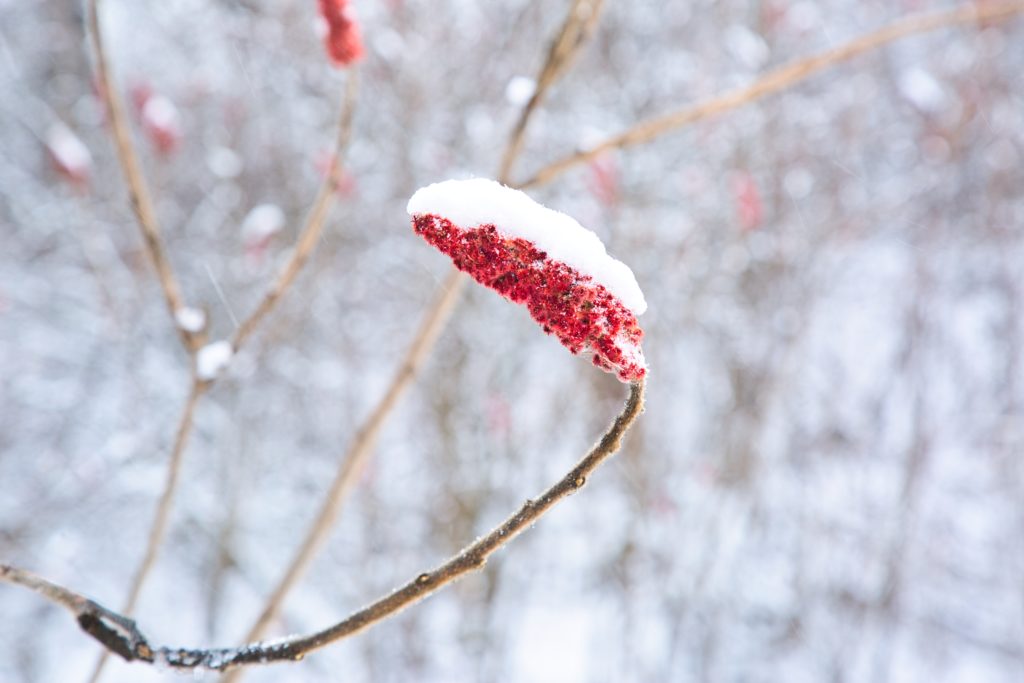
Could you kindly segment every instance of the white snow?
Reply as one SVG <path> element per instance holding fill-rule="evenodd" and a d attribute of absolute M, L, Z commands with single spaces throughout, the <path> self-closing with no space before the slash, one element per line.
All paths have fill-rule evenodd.
<path fill-rule="evenodd" d="M 491 180 L 477 178 L 466 180 L 448 180 L 419 189 L 408 202 L 407 211 L 412 216 L 430 214 L 441 216 L 466 229 L 492 223 L 504 236 L 526 239 L 548 254 L 553 259 L 565 263 L 602 285 L 638 316 L 646 310 L 646 302 L 633 273 L 629 267 L 608 255 L 600 239 L 570 216 L 543 206 L 520 191 L 509 188 Z"/>
<path fill-rule="evenodd" d="M 916 106 L 921 109 L 928 112 L 935 112 L 940 110 L 945 106 L 947 98 L 945 91 L 940 83 L 931 73 L 920 67 L 914 66 L 899 76 L 899 88 L 902 94 Z"/>
<path fill-rule="evenodd" d="M 71 173 L 77 175 L 87 173 L 92 165 L 92 158 L 88 149 L 80 139 L 63 123 L 58 122 L 52 125 L 47 132 L 47 145 L 57 162 Z"/>
<path fill-rule="evenodd" d="M 178 326 L 183 330 L 194 333 L 200 332 L 204 328 L 206 321 L 206 317 L 204 311 L 193 307 L 185 306 L 175 310 L 175 319 Z"/>
<path fill-rule="evenodd" d="M 196 372 L 199 379 L 208 381 L 213 379 L 229 365 L 233 355 L 232 344 L 226 340 L 220 340 L 206 345 L 199 350 L 196 357 Z"/>
<path fill-rule="evenodd" d="M 536 82 L 531 78 L 520 76 L 514 76 L 508 83 L 505 90 L 505 96 L 507 101 L 511 104 L 517 106 L 522 106 L 526 104 L 533 95 L 536 89 Z"/>
<path fill-rule="evenodd" d="M 248 240 L 258 240 L 263 239 L 279 232 L 283 229 L 286 219 L 284 212 L 277 204 L 265 203 L 253 207 L 246 216 L 242 224 L 242 234 Z"/>

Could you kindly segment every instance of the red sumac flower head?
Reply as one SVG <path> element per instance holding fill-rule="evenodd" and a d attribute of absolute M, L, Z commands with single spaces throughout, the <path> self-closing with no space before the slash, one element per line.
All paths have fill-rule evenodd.
<path fill-rule="evenodd" d="M 639 381 L 648 374 L 640 343 L 644 334 L 635 317 L 647 310 L 644 297 L 630 268 L 609 256 L 599 238 L 570 217 L 540 205 L 521 192 L 485 179 L 439 182 L 416 191 L 407 206 L 416 232 L 451 258 L 455 266 L 512 301 L 525 305 L 544 331 L 557 337 L 573 354 L 590 353 L 594 364 L 625 382 Z"/>
<path fill-rule="evenodd" d="M 364 51 L 360 30 L 353 10 L 348 0 L 318 0 L 320 14 L 323 22 L 325 48 L 332 63 L 339 68 L 345 67 L 361 58 Z"/>

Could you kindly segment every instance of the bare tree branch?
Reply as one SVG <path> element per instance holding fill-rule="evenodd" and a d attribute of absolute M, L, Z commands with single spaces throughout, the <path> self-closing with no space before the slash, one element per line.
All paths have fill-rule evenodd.
<path fill-rule="evenodd" d="M 156 560 L 165 535 L 179 478 L 184 451 L 193 427 L 196 407 L 208 384 L 197 379 L 193 379 L 191 388 L 179 421 L 165 477 L 165 484 L 158 503 L 142 560 L 137 568 L 122 610 L 125 614 L 131 614 L 136 606 L 143 586 Z"/>
<path fill-rule="evenodd" d="M 337 136 L 328 171 L 310 210 L 304 227 L 290 257 L 253 312 L 241 323 L 232 340 L 232 347 L 236 350 L 242 346 L 265 317 L 270 313 L 293 282 L 306 263 L 318 241 L 340 179 L 341 159 L 351 137 L 353 115 L 358 87 L 358 80 L 355 70 L 349 70 L 346 87 L 340 110 Z"/>
<path fill-rule="evenodd" d="M 357 480 L 371 454 L 382 426 L 404 392 L 411 383 L 434 344 L 458 299 L 460 273 L 453 270 L 444 283 L 442 294 L 427 313 L 417 335 L 386 392 L 359 430 L 340 462 L 340 466 L 318 513 L 284 575 L 268 599 L 260 615 L 247 634 L 244 640 L 254 640 L 260 637 L 278 613 L 288 592 L 300 579 L 323 544 L 337 519 L 343 501 Z"/>
<path fill-rule="evenodd" d="M 418 332 L 384 395 L 358 430 L 343 458 L 319 511 L 284 574 L 268 598 L 263 609 L 243 640 L 252 641 L 261 637 L 280 611 L 287 595 L 302 577 L 336 523 L 343 502 L 372 454 L 376 439 L 386 420 L 412 382 L 447 321 L 468 278 L 462 273 L 453 269 L 443 283 L 440 293 L 425 315 Z M 559 33 L 553 42 L 539 76 L 535 93 L 524 107 L 506 148 L 499 172 L 499 181 L 507 184 L 509 172 L 520 151 L 523 135 L 546 90 L 566 71 L 574 56 L 592 33 L 599 17 L 604 0 L 575 0 Z M 237 683 L 242 672 L 236 671 L 224 677 L 224 683 Z"/>
<path fill-rule="evenodd" d="M 560 501 L 583 487 L 591 473 L 620 448 L 624 435 L 642 412 L 644 405 L 644 382 L 631 383 L 629 396 L 621 412 L 595 446 L 565 475 L 535 499 L 528 500 L 506 520 L 453 557 L 431 571 L 421 573 L 390 594 L 355 612 L 340 622 L 313 634 L 268 642 L 255 642 L 235 648 L 202 649 L 157 647 L 150 645 L 133 620 L 111 611 L 81 595 L 20 569 L 0 563 L 0 579 L 28 588 L 71 611 L 82 628 L 111 651 L 129 661 L 140 661 L 182 669 L 208 669 L 222 671 L 239 666 L 301 660 L 306 654 L 361 631 L 412 605 L 464 575 L 483 567 L 490 556 L 535 522 Z"/>
<path fill-rule="evenodd" d="M 1024 12 L 1024 2 L 1018 1 L 989 4 L 970 4 L 954 9 L 910 17 L 893 23 L 881 29 L 814 56 L 796 61 L 772 71 L 749 85 L 666 115 L 642 122 L 587 149 L 565 157 L 546 166 L 519 186 L 524 188 L 545 184 L 573 167 L 586 162 L 608 151 L 648 143 L 665 134 L 685 126 L 717 115 L 786 89 L 826 69 L 833 67 L 904 37 L 962 24 L 989 22 L 1004 20 Z"/>
<path fill-rule="evenodd" d="M 358 86 L 354 71 L 350 71 L 340 109 L 338 128 L 330 166 L 311 207 L 304 227 L 289 259 L 256 308 L 240 325 L 232 340 L 232 348 L 236 350 L 241 347 L 281 299 L 307 262 L 321 234 L 340 176 L 341 158 L 351 136 L 352 122 Z M 167 467 L 165 482 L 147 540 L 146 550 L 136 570 L 122 612 L 125 616 L 133 613 L 142 589 L 155 563 L 164 540 L 178 484 L 181 464 L 191 431 L 196 407 L 201 396 L 216 379 L 201 379 L 195 376 L 195 353 L 199 338 L 189 334 L 188 345 L 193 357 L 192 387 L 177 428 L 175 440 Z M 129 142 L 126 149 L 131 163 L 125 167 L 126 176 L 136 180 L 128 182 L 133 192 L 133 206 L 138 207 L 135 200 L 137 189 L 145 198 L 145 187 Z M 155 223 L 144 222 L 143 215 L 154 216 L 150 211 L 139 213 L 140 225 L 153 227 L 153 234 L 157 236 L 155 253 L 166 262 Z M 96 683 L 102 675 L 108 656 L 106 652 L 99 657 L 88 683 Z M 93 28 L 98 53 L 97 62 L 105 73 L 105 58 L 98 31 Z M 127 129 L 114 125 L 120 145 L 122 134 L 127 140 Z M 90 2 L 90 22 L 96 22 L 96 2 Z M 163 273 L 158 266 L 161 282 L 165 283 Z M 173 276 L 168 282 L 176 288 Z M 105 91 L 112 93 L 109 83 Z"/>
<path fill-rule="evenodd" d="M 583 45 L 588 41 L 598 23 L 604 0 L 575 0 L 572 5 L 559 33 L 552 42 L 545 62 L 536 80 L 534 91 L 527 103 L 522 109 L 516 124 L 511 133 L 500 164 L 498 175 L 499 181 L 507 185 L 512 166 L 520 154 L 527 125 L 549 89 L 567 70 Z"/>
<path fill-rule="evenodd" d="M 196 335 L 177 323 L 177 312 L 185 308 L 183 296 L 172 266 L 167 256 L 155 210 L 138 159 L 125 114 L 124 104 L 114 86 L 99 19 L 99 0 L 89 0 L 87 4 L 87 20 L 95 65 L 98 90 L 106 106 L 119 162 L 128 187 L 130 202 L 143 236 L 146 250 L 154 266 L 171 319 L 186 349 L 193 355 L 200 342 Z"/>
<path fill-rule="evenodd" d="M 176 429 L 175 438 L 165 475 L 165 481 L 148 535 L 145 551 L 136 570 L 120 613 L 129 617 L 134 611 L 143 587 L 155 563 L 165 538 L 180 475 L 181 465 L 186 446 L 193 427 L 196 408 L 199 400 L 209 384 L 200 380 L 193 375 L 191 382 L 191 388 Z M 103 652 L 98 659 L 89 679 L 90 683 L 94 683 L 100 679 L 109 653 Z"/>

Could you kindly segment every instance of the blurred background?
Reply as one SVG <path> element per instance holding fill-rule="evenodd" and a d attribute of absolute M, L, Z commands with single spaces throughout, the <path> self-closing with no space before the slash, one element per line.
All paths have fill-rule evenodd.
<path fill-rule="evenodd" d="M 577 168 L 530 194 L 593 229 L 634 270 L 647 298 L 648 408 L 617 456 L 583 490 L 494 557 L 485 570 L 372 629 L 293 664 L 248 671 L 246 681 L 582 681 L 1022 681 L 1024 669 L 1024 21 L 971 25 L 904 39 L 774 96 Z M 136 611 L 142 628 L 154 641 L 174 645 L 230 645 L 241 639 L 303 536 L 354 432 L 383 392 L 450 264 L 411 232 L 404 202 L 418 186 L 450 177 L 494 176 L 506 138 L 569 2 L 356 1 L 367 49 L 344 182 L 316 253 L 286 299 L 200 403 L 166 545 Z M 188 366 L 135 224 L 93 79 L 78 2 L 0 0 L 0 543 L 0 558 L 118 607 L 142 553 L 188 382 Z M 313 2 L 107 1 L 102 12 L 112 64 L 126 98 L 171 257 L 190 304 L 205 309 L 213 338 L 226 338 L 259 299 L 296 237 L 329 155 L 345 76 L 324 58 Z M 599 436 L 626 396 L 625 387 L 541 333 L 524 310 L 473 284 L 384 433 L 329 542 L 268 635 L 308 632 L 327 625 L 451 555 L 562 474 Z M 609 3 L 593 40 L 532 121 L 514 179 L 634 123 L 750 82 L 767 70 L 945 2 L 696 0 Z M 67 614 L 23 589 L 0 585 L 0 682 L 86 681 L 100 650 Z M 111 660 L 103 681 L 177 681 L 182 675 Z M 278 206 L 285 220 L 255 227 L 249 211 L 264 203 Z"/>

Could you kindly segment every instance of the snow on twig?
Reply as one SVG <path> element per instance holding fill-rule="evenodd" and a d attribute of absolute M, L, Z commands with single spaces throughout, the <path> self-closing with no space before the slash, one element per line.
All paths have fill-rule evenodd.
<path fill-rule="evenodd" d="M 207 344 L 199 349 L 196 355 L 196 377 L 203 381 L 210 381 L 214 379 L 229 365 L 234 353 L 231 343 L 226 340 L 221 340 Z"/>

